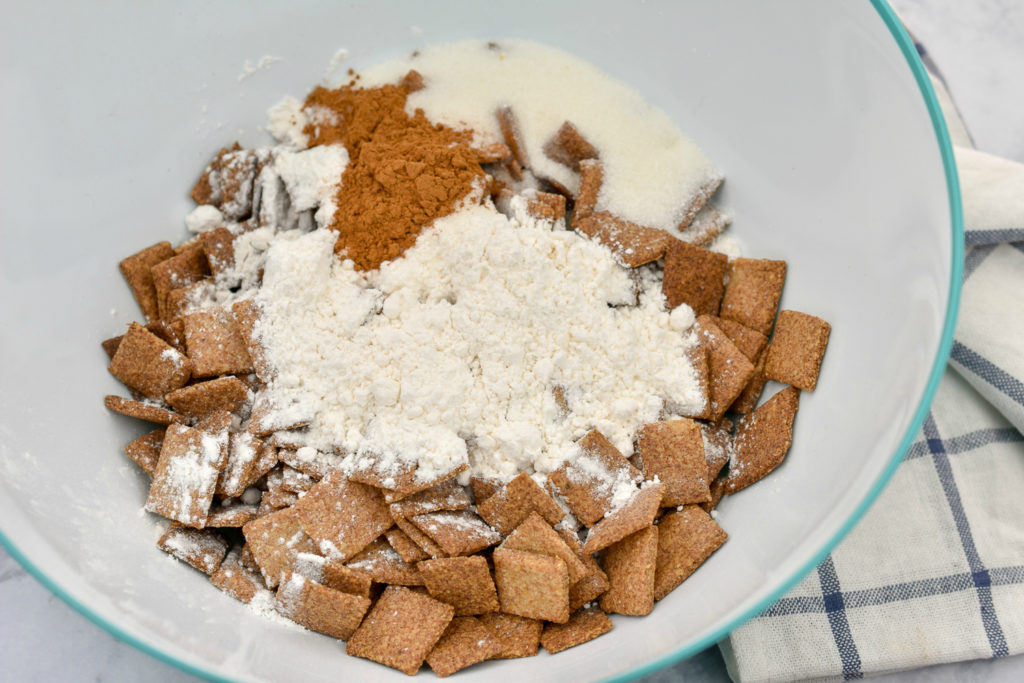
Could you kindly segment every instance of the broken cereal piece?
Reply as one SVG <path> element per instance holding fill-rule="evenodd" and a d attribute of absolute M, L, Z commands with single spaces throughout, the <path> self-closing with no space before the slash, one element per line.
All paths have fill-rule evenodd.
<path fill-rule="evenodd" d="M 476 615 L 499 611 L 499 605 L 495 585 L 490 573 L 486 559 L 479 555 L 465 557 L 454 557 L 422 561 L 418 563 L 417 567 L 431 596 L 453 606 L 457 616 Z"/>
<path fill-rule="evenodd" d="M 164 320 L 171 321 L 167 305 L 168 294 L 173 290 L 197 283 L 210 274 L 209 264 L 202 246 L 198 242 L 192 246 L 181 250 L 176 255 L 153 266 L 151 270 L 155 291 L 156 300 L 159 317 Z"/>
<path fill-rule="evenodd" d="M 786 261 L 761 259 L 737 258 L 729 262 L 727 272 L 728 278 L 721 304 L 721 317 L 737 322 L 768 336 L 771 332 L 786 276 Z"/>
<path fill-rule="evenodd" d="M 255 150 L 236 149 L 219 157 L 220 200 L 219 209 L 225 217 L 233 221 L 243 221 L 252 214 L 253 204 L 253 187 L 257 172 L 257 156 Z"/>
<path fill-rule="evenodd" d="M 197 429 L 175 424 L 167 429 L 145 506 L 146 510 L 195 528 L 203 529 L 211 505 L 220 471 L 223 467 L 226 455 L 227 434 L 216 435 L 202 432 Z"/>
<path fill-rule="evenodd" d="M 502 487 L 502 483 L 498 480 L 492 479 L 488 479 L 475 476 L 470 478 L 470 487 L 474 503 L 478 505 L 487 499 Z"/>
<path fill-rule="evenodd" d="M 253 371 L 253 364 L 238 325 L 230 313 L 221 308 L 216 308 L 190 314 L 183 317 L 186 343 L 189 358 L 192 362 L 194 378 L 203 378 L 231 374 L 246 374 Z"/>
<path fill-rule="evenodd" d="M 729 261 L 726 255 L 708 250 L 698 246 L 673 238 L 668 243 L 665 255 L 665 267 L 662 285 L 666 300 L 666 306 L 670 311 L 684 302 L 691 307 L 696 315 L 717 315 L 724 291 L 724 279 Z"/>
<path fill-rule="evenodd" d="M 341 471 L 334 471 L 314 486 L 295 504 L 294 509 L 304 531 L 314 540 L 322 555 L 343 561 L 349 559 L 386 531 L 393 523 L 379 491 L 369 486 L 348 480 Z"/>
<path fill-rule="evenodd" d="M 728 536 L 710 516 L 698 506 L 684 506 L 681 510 L 668 512 L 658 523 L 658 550 L 654 597 L 660 601 L 693 573 L 708 557 L 724 543 Z"/>
<path fill-rule="evenodd" d="M 703 438 L 700 426 L 691 419 L 682 419 L 648 424 L 641 427 L 637 436 L 636 458 L 647 480 L 659 479 L 666 487 L 661 503 L 662 507 L 672 507 L 684 504 L 704 502 L 710 499 L 707 461 L 705 456 Z"/>
<path fill-rule="evenodd" d="M 764 371 L 767 378 L 791 385 L 805 391 L 811 391 L 815 389 L 821 364 L 828 342 L 831 327 L 829 323 L 817 317 L 795 311 L 783 310 L 779 314 L 771 344 L 768 348 Z"/>
<path fill-rule="evenodd" d="M 556 525 L 566 514 L 555 500 L 526 473 L 521 473 L 484 501 L 477 506 L 480 517 L 503 536 L 507 536 L 532 512 L 536 512 L 550 524 Z"/>
<path fill-rule="evenodd" d="M 343 640 L 349 639 L 359 625 L 370 606 L 371 602 L 367 597 L 344 593 L 319 584 L 297 573 L 291 573 L 279 586 L 276 597 L 280 612 L 297 623 L 311 630 Z"/>
<path fill-rule="evenodd" d="M 569 585 L 568 572 L 564 561 L 559 558 L 500 547 L 494 550 L 493 559 L 495 570 L 495 582 L 497 587 L 501 610 L 506 613 L 564 624 L 569 618 Z"/>
<path fill-rule="evenodd" d="M 385 534 L 388 542 L 405 562 L 410 563 L 415 563 L 429 558 L 430 556 L 405 533 L 401 528 L 396 526 L 388 530 Z"/>
<path fill-rule="evenodd" d="M 543 623 L 539 620 L 514 615 L 495 612 L 481 615 L 477 618 L 490 630 L 497 647 L 489 659 L 501 659 L 527 657 L 537 655 Z"/>
<path fill-rule="evenodd" d="M 131 389 L 139 392 L 148 399 L 162 400 L 165 394 L 181 387 L 189 380 L 193 369 L 192 364 L 187 357 L 137 323 L 132 322 L 118 347 L 109 366 L 110 373 Z"/>
<path fill-rule="evenodd" d="M 389 586 L 385 591 L 347 643 L 346 652 L 350 655 L 365 658 L 397 669 L 409 675 L 415 674 L 444 632 L 454 616 L 454 609 L 449 605 L 405 588 Z"/>
<path fill-rule="evenodd" d="M 578 581 L 570 586 L 569 595 L 569 602 L 570 610 L 576 610 L 597 599 L 610 588 L 610 582 L 607 575 L 588 554 L 586 558 L 590 560 L 589 573 Z"/>
<path fill-rule="evenodd" d="M 315 550 L 314 542 L 302 531 L 296 511 L 291 508 L 285 508 L 260 517 L 244 525 L 242 530 L 246 540 L 246 545 L 259 568 L 268 588 L 275 588 L 285 574 L 291 572 L 298 553 L 309 553 Z"/>
<path fill-rule="evenodd" d="M 192 418 L 201 418 L 217 410 L 225 410 L 232 412 L 238 410 L 247 398 L 248 392 L 244 384 L 237 377 L 227 376 L 186 386 L 166 394 L 166 401 L 177 411 Z"/>
<path fill-rule="evenodd" d="M 612 630 L 612 622 L 603 611 L 596 607 L 578 610 L 565 624 L 547 624 L 541 636 L 541 644 L 549 653 L 554 654 L 594 639 Z"/>
<path fill-rule="evenodd" d="M 705 205 L 694 217 L 692 221 L 680 236 L 686 241 L 699 246 L 707 246 L 732 223 L 732 217 L 710 205 Z"/>
<path fill-rule="evenodd" d="M 676 229 L 681 232 L 687 229 L 699 213 L 705 206 L 718 189 L 724 180 L 724 176 L 716 171 L 713 175 L 706 180 L 694 193 L 684 210 Z"/>
<path fill-rule="evenodd" d="M 154 473 L 166 430 L 161 427 L 139 437 L 125 446 L 125 454 L 140 466 L 150 477 Z"/>
<path fill-rule="evenodd" d="M 147 320 L 155 320 L 159 314 L 156 290 L 151 270 L 153 266 L 174 257 L 175 253 L 169 242 L 163 241 L 146 248 L 122 260 L 119 264 L 119 268 Z"/>
<path fill-rule="evenodd" d="M 572 227 L 581 233 L 607 246 L 617 258 L 630 267 L 637 267 L 662 258 L 666 253 L 671 237 L 665 231 L 644 227 L 617 217 L 606 211 L 600 211 L 585 217 L 574 218 Z"/>
<path fill-rule="evenodd" d="M 101 346 L 111 361 L 124 335 L 120 335 L 115 337 L 107 339 L 101 342 Z"/>
<path fill-rule="evenodd" d="M 769 341 L 766 336 L 754 330 L 732 320 L 714 316 L 700 316 L 707 319 L 719 328 L 751 362 L 756 362 Z"/>
<path fill-rule="evenodd" d="M 491 658 L 499 649 L 499 645 L 488 628 L 474 616 L 456 616 L 426 659 L 427 663 L 438 677 L 445 677 L 460 670 Z"/>
<path fill-rule="evenodd" d="M 239 497 L 260 478 L 272 470 L 278 461 L 276 449 L 264 443 L 259 439 L 246 432 L 230 434 L 228 454 L 225 467 L 222 471 L 217 486 L 217 495 L 229 497 Z"/>
<path fill-rule="evenodd" d="M 349 560 L 345 566 L 351 569 L 365 573 L 375 582 L 396 585 L 416 586 L 423 585 L 423 579 L 415 566 L 405 562 L 384 538 L 380 537 L 374 540 Z"/>
<path fill-rule="evenodd" d="M 505 540 L 501 545 L 502 548 L 530 552 L 560 558 L 566 563 L 570 584 L 577 582 L 588 574 L 588 569 L 580 559 L 575 551 L 567 545 L 561 536 L 536 513 L 531 513 Z"/>
<path fill-rule="evenodd" d="M 799 406 L 800 389 L 790 386 L 778 392 L 762 405 L 738 421 L 734 443 L 734 455 L 730 464 L 727 482 L 727 493 L 732 494 L 761 479 L 777 467 L 784 459 L 792 443 L 793 422 Z"/>
<path fill-rule="evenodd" d="M 598 159 L 589 159 L 579 162 L 580 179 L 578 191 L 575 198 L 572 225 L 576 227 L 577 222 L 594 214 L 604 175 L 603 166 Z"/>
<path fill-rule="evenodd" d="M 600 431 L 592 430 L 578 442 L 580 453 L 548 475 L 548 481 L 565 501 L 570 510 L 579 521 L 588 526 L 598 521 L 610 510 L 617 491 L 635 489 L 635 484 L 642 475 Z"/>
<path fill-rule="evenodd" d="M 580 170 L 580 162 L 587 159 L 595 159 L 599 156 L 598 151 L 578 130 L 571 122 L 565 121 L 556 133 L 544 144 L 543 149 L 546 156 L 576 171 Z"/>
<path fill-rule="evenodd" d="M 468 510 L 460 511 L 442 511 L 413 516 L 410 521 L 439 545 L 448 556 L 468 555 L 478 552 L 501 541 L 501 535 L 489 526 L 474 513 Z"/>
<path fill-rule="evenodd" d="M 530 167 L 525 144 L 519 126 L 518 121 L 510 106 L 504 105 L 495 110 L 502 136 L 514 159 L 521 167 L 526 168 Z"/>
<path fill-rule="evenodd" d="M 221 226 L 200 235 L 200 241 L 206 254 L 211 273 L 216 276 L 226 272 L 234 267 L 234 242 L 235 236 L 228 228 Z"/>
<path fill-rule="evenodd" d="M 163 550 L 178 559 L 209 575 L 217 571 L 228 550 L 228 542 L 216 532 L 209 530 L 203 530 L 186 527 L 172 522 L 158 541 L 158 546 Z"/>
<path fill-rule="evenodd" d="M 104 405 L 110 410 L 126 416 L 140 419 L 162 425 L 167 425 L 187 422 L 187 418 L 176 413 L 154 405 L 113 395 L 107 395 L 104 400 Z"/>
<path fill-rule="evenodd" d="M 709 401 L 703 416 L 712 421 L 718 421 L 741 393 L 754 373 L 754 366 L 747 358 L 715 324 L 710 321 L 710 317 L 701 316 L 698 320 L 698 334 L 701 341 L 708 349 L 710 383 L 709 390 Z"/>
<path fill-rule="evenodd" d="M 399 501 L 389 505 L 389 510 L 392 517 L 401 517 L 410 518 L 417 515 L 445 510 L 463 510 L 470 507 L 471 501 L 464 488 L 454 479 L 450 479 L 438 485 L 411 495 Z"/>
<path fill-rule="evenodd" d="M 620 509 L 607 516 L 590 529 L 584 547 L 584 553 L 590 553 L 600 551 L 625 537 L 650 525 L 657 514 L 665 488 L 664 484 L 646 482 L 644 486 Z"/>
<path fill-rule="evenodd" d="M 235 549 L 230 552 L 210 578 L 212 584 L 236 599 L 244 603 L 249 603 L 258 591 L 266 589 L 258 572 L 247 567 L 241 562 L 239 549 Z"/>
<path fill-rule="evenodd" d="M 528 191 L 523 194 L 526 201 L 526 210 L 528 214 L 540 220 L 556 221 L 564 219 L 566 214 L 566 197 L 560 194 L 537 191 Z"/>
<path fill-rule="evenodd" d="M 632 534 L 605 549 L 602 555 L 604 568 L 611 586 L 600 598 L 600 605 L 603 612 L 639 616 L 649 614 L 654 605 L 655 572 L 658 549 L 658 527 L 651 526 Z"/>

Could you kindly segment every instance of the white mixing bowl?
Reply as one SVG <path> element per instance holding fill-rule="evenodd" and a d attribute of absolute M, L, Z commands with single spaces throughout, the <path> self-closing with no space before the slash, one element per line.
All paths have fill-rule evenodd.
<path fill-rule="evenodd" d="M 156 548 L 157 520 L 140 512 L 147 484 L 120 449 L 146 426 L 103 410 L 102 395 L 119 391 L 98 344 L 139 314 L 115 264 L 124 255 L 158 240 L 183 238 L 188 188 L 214 149 L 237 138 L 245 145 L 261 144 L 265 109 L 285 94 L 301 96 L 318 81 L 338 47 L 349 49 L 343 68 L 368 65 L 426 44 L 475 37 L 524 37 L 564 48 L 631 84 L 674 117 L 728 175 L 721 201 L 735 212 L 734 232 L 751 255 L 790 262 L 783 306 L 821 315 L 834 326 L 818 389 L 802 396 L 793 449 L 782 467 L 759 485 L 721 502 L 719 521 L 732 537 L 706 565 L 644 618 L 615 617 L 611 634 L 558 655 L 486 664 L 459 674 L 464 682 L 502 675 L 524 680 L 589 680 L 637 675 L 704 648 L 781 595 L 849 530 L 885 483 L 921 422 L 950 345 L 960 279 L 961 237 L 958 191 L 949 143 L 930 85 L 911 44 L 885 3 L 795 1 L 522 3 L 406 2 L 383 3 L 103 3 L 28 3 L 6 8 L 0 106 L 5 134 L 0 176 L 0 541 L 45 584 L 105 629 L 161 658 L 201 675 L 244 680 L 401 680 L 402 674 L 344 655 L 340 641 L 268 623 Z M 242 78 L 265 54 L 283 58 Z"/>

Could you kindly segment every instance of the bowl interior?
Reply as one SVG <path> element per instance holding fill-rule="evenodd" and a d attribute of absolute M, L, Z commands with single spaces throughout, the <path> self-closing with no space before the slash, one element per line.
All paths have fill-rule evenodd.
<path fill-rule="evenodd" d="M 919 87 L 881 17 L 866 3 L 775 2 L 649 3 L 625 9 L 620 3 L 518 3 L 515 9 L 470 1 L 354 3 L 342 8 L 309 2 L 253 8 L 245 3 L 150 5 L 116 1 L 98 9 L 69 2 L 61 11 L 30 4 L 7 10 L 9 24 L 25 27 L 0 45 L 3 122 L 12 135 L 0 164 L 0 377 L 0 532 L 62 594 L 124 637 L 198 672 L 232 678 L 334 680 L 339 676 L 400 680 L 398 673 L 343 655 L 338 641 L 263 620 L 154 547 L 160 525 L 141 510 L 147 482 L 119 450 L 146 426 L 106 412 L 100 399 L 120 386 L 107 372 L 99 343 L 139 315 L 115 263 L 145 244 L 184 237 L 187 190 L 213 150 L 238 138 L 245 146 L 264 143 L 264 111 L 286 93 L 301 96 L 318 81 L 338 47 L 350 51 L 341 68 L 365 66 L 426 44 L 465 38 L 516 36 L 560 46 L 631 84 L 669 113 L 727 174 L 720 201 L 736 214 L 733 229 L 748 255 L 789 261 L 783 306 L 825 317 L 834 327 L 818 390 L 803 396 L 789 459 L 767 481 L 721 503 L 718 519 L 732 538 L 707 564 L 644 619 L 616 617 L 613 634 L 558 655 L 484 665 L 460 674 L 465 681 L 505 672 L 526 680 L 590 680 L 623 674 L 672 653 L 700 648 L 787 583 L 834 538 L 884 471 L 912 422 L 940 349 L 951 281 L 951 220 L 942 159 Z M 243 77 L 265 54 L 283 58 Z"/>

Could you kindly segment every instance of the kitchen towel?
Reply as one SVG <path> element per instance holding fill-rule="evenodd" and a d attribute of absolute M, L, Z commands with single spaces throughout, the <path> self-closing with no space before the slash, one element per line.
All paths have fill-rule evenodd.
<path fill-rule="evenodd" d="M 953 140 L 963 199 L 966 249 L 961 308 L 949 364 L 922 429 L 889 484 L 860 523 L 812 573 L 769 609 L 729 635 L 720 645 L 732 678 L 743 683 L 812 679 L 843 680 L 961 660 L 998 657 L 1024 653 L 1024 293 L 1024 165 L 976 151 L 946 89 L 921 47 Z"/>

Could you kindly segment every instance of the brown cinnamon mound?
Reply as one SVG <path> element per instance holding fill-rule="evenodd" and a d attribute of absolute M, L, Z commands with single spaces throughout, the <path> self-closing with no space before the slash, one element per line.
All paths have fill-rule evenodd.
<path fill-rule="evenodd" d="M 330 227 L 340 234 L 334 250 L 352 259 L 358 270 L 370 270 L 398 257 L 414 244 L 421 229 L 435 220 L 453 213 L 463 198 L 482 185 L 484 173 L 478 161 L 479 155 L 470 148 L 472 133 L 430 123 L 420 110 L 410 117 L 405 110 L 406 96 L 411 90 L 407 84 L 364 89 L 347 86 L 333 90 L 318 87 L 306 98 L 305 107 L 313 120 L 305 129 L 311 145 L 344 143 L 350 157 L 336 200 L 338 208 Z"/>

